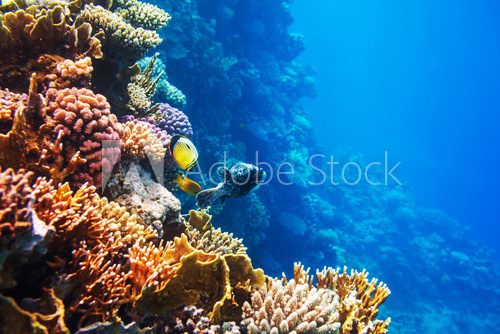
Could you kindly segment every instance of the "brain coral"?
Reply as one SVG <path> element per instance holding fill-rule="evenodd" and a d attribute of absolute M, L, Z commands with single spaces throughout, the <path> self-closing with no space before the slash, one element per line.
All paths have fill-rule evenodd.
<path fill-rule="evenodd" d="M 74 180 L 80 184 L 87 182 L 101 187 L 102 172 L 110 173 L 120 154 L 119 144 L 122 127 L 115 115 L 110 112 L 110 106 L 105 97 L 99 94 L 94 94 L 91 90 L 83 88 L 82 89 L 72 88 L 60 90 L 48 89 L 46 96 L 46 104 L 43 110 L 54 126 L 53 131 L 54 138 L 61 131 L 64 137 L 63 142 L 67 160 L 71 159 L 75 151 L 80 151 L 82 158 L 87 159 L 82 171 L 74 175 Z M 119 145 L 117 146 L 103 148 L 103 141 L 110 141 Z"/>

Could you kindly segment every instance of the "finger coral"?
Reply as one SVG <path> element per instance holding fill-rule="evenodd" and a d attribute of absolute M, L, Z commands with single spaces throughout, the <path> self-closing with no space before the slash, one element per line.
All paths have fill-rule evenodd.
<path fill-rule="evenodd" d="M 133 26 L 151 30 L 158 30 L 166 26 L 171 19 L 171 16 L 166 12 L 154 5 L 134 0 L 131 1 L 119 0 L 117 2 L 118 7 L 115 12 L 121 16 Z"/>
<path fill-rule="evenodd" d="M 124 154 L 132 158 L 143 159 L 148 158 L 159 161 L 165 158 L 166 150 L 162 143 L 155 133 L 152 132 L 148 123 L 140 121 L 128 121 L 123 126 L 123 131 L 121 137 L 122 145 Z"/>
<path fill-rule="evenodd" d="M 243 306 L 243 318 L 242 325 L 251 333 L 255 334 L 264 332 L 271 333 L 338 333 L 340 326 L 337 309 L 339 301 L 335 293 L 327 289 L 320 289 L 313 287 L 306 282 L 291 280 L 285 283 L 283 280 L 271 279 L 265 287 L 253 293 L 251 302 L 246 302 Z"/>
<path fill-rule="evenodd" d="M 135 114 L 142 115 L 146 115 L 152 112 L 155 108 L 151 109 L 152 102 L 151 98 L 155 93 L 158 81 L 162 78 L 163 72 L 154 77 L 154 70 L 156 61 L 159 54 L 155 54 L 151 59 L 149 63 L 143 71 L 137 64 L 133 68 L 137 73 L 132 76 L 130 82 L 127 87 L 129 98 L 128 106 Z"/>
<path fill-rule="evenodd" d="M 88 182 L 101 188 L 102 172 L 110 173 L 120 154 L 119 147 L 103 147 L 104 142 L 119 142 L 122 128 L 115 115 L 110 112 L 110 106 L 105 97 L 99 94 L 94 94 L 91 90 L 83 88 L 82 89 L 72 88 L 60 90 L 48 89 L 46 96 L 46 102 L 43 111 L 49 119 L 47 121 L 53 123 L 53 136 L 56 137 L 58 133 L 62 131 L 65 158 L 69 161 L 76 151 L 81 151 L 81 157 L 86 160 L 84 168 L 78 173 L 72 176 L 77 183 L 81 184 Z"/>
<path fill-rule="evenodd" d="M 89 22 L 94 29 L 103 31 L 106 38 L 106 43 L 110 43 L 115 47 L 121 49 L 123 54 L 131 53 L 132 54 L 142 54 L 160 44 L 162 40 L 158 34 L 154 31 L 148 30 L 141 28 L 135 28 L 131 25 L 123 20 L 119 15 L 109 11 L 100 6 L 92 4 L 87 4 L 79 14 L 76 22 Z"/>

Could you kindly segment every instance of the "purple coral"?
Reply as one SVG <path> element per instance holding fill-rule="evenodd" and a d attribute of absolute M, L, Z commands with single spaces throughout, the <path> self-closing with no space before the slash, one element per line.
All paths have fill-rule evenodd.
<path fill-rule="evenodd" d="M 178 109 L 173 107 L 166 103 L 160 104 L 156 115 L 158 120 L 155 123 L 156 126 L 165 131 L 172 136 L 177 134 L 186 136 L 187 137 L 192 137 L 193 133 L 192 127 L 187 116 L 183 112 Z"/>

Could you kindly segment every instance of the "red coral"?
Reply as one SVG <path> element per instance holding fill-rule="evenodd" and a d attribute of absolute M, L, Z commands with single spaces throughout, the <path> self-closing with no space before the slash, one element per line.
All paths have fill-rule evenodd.
<path fill-rule="evenodd" d="M 70 159 L 76 151 L 80 151 L 82 158 L 86 159 L 84 169 L 72 177 L 77 184 L 89 183 L 101 187 L 102 172 L 109 173 L 120 154 L 119 144 L 122 127 L 115 115 L 110 112 L 110 106 L 105 97 L 99 94 L 94 94 L 91 90 L 82 88 L 62 89 L 64 90 L 48 89 L 46 96 L 47 100 L 44 112 L 54 122 L 53 135 L 57 136 L 60 131 L 65 135 L 63 140 L 66 158 Z M 112 141 L 118 143 L 118 147 L 116 146 L 103 148 L 103 141 Z"/>

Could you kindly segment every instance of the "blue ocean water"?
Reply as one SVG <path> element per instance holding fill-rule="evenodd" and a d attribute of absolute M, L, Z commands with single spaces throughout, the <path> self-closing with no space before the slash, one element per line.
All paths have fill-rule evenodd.
<path fill-rule="evenodd" d="M 403 164 L 398 171 L 419 205 L 442 209 L 462 223 L 471 226 L 471 235 L 487 243 L 498 251 L 500 243 L 500 178 L 497 173 L 500 156 L 500 61 L 500 4 L 496 1 L 420 1 L 412 3 L 388 1 L 312 1 L 295 1 L 293 8 L 295 23 L 291 30 L 305 34 L 306 49 L 299 60 L 313 65 L 317 70 L 317 99 L 307 102 L 316 134 L 321 144 L 331 150 L 348 147 L 363 154 L 369 160 L 379 159 L 386 150 Z"/>
<path fill-rule="evenodd" d="M 499 161 L 500 55 L 499 3 L 493 1 L 465 2 L 450 1 L 409 3 L 382 1 L 312 1 L 252 0 L 186 1 L 156 2 L 172 14 L 173 20 L 163 33 L 164 43 L 159 52 L 165 61 L 169 81 L 184 92 L 188 101 L 183 111 L 191 118 L 203 173 L 222 160 L 256 162 L 256 158 L 267 163 L 270 182 L 245 197 L 226 201 L 223 207 L 212 208 L 213 223 L 243 239 L 254 264 L 273 276 L 290 275 L 295 260 L 313 269 L 327 266 L 366 269 L 390 287 L 392 294 L 382 308 L 381 317 L 392 316 L 391 333 L 493 333 L 500 327 L 500 275 L 498 251 L 500 207 L 499 192 L 500 180 L 495 167 Z M 372 185 L 386 180 L 384 166 L 386 158 L 401 184 L 392 179 L 384 185 Z M 377 163 L 368 177 L 362 173 L 358 183 L 355 164 L 364 170 L 372 163 Z M 277 169 L 284 164 L 296 172 L 277 178 Z M 331 174 L 330 155 L 338 164 Z M 350 169 L 342 176 L 342 167 L 350 164 Z M 195 203 L 185 198 L 183 208 Z M 343 176 L 348 181 L 335 184 Z"/>

